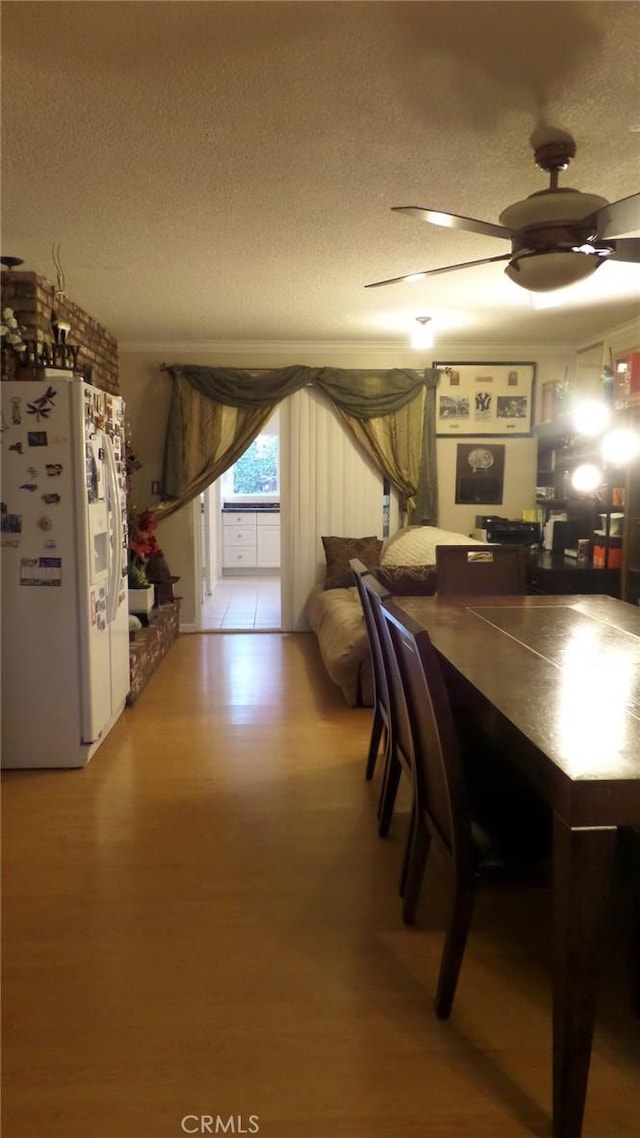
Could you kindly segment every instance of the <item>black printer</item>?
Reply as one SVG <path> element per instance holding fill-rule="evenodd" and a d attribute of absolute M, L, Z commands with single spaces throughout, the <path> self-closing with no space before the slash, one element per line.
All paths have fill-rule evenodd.
<path fill-rule="evenodd" d="M 506 518 L 494 515 L 477 515 L 474 537 L 491 543 L 508 544 L 516 544 L 528 546 L 539 545 L 540 541 L 540 526 L 538 522 L 534 522 L 518 520 L 510 520 Z"/>

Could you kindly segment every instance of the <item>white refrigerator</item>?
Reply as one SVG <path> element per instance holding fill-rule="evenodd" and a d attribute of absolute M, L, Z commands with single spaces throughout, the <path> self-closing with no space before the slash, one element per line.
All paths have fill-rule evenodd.
<path fill-rule="evenodd" d="M 1 456 L 2 460 L 1 509 L 2 766 L 6 768 L 75 768 L 85 766 L 122 712 L 129 688 L 126 483 L 123 400 L 82 382 L 70 372 L 46 369 L 42 380 L 2 382 Z"/>

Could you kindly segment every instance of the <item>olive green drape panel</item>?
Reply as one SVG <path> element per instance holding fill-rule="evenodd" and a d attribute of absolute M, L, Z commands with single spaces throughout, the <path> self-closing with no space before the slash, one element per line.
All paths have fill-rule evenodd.
<path fill-rule="evenodd" d="M 256 436 L 279 402 L 304 386 L 313 386 L 328 398 L 360 446 L 404 496 L 410 511 L 424 521 L 436 522 L 435 394 L 438 372 L 431 369 L 424 373 L 398 369 L 371 371 L 296 366 L 257 373 L 238 369 L 172 365 L 164 368 L 172 377 L 173 384 L 166 440 L 163 484 L 164 498 L 157 513 L 166 517 L 192 500 L 234 463 Z"/>
<path fill-rule="evenodd" d="M 199 394 L 191 388 L 177 383 L 174 387 L 166 436 L 164 474 L 167 499 L 162 502 L 157 511 L 158 517 L 166 517 L 198 496 L 242 455 L 270 417 L 272 410 L 271 405 L 261 408 L 238 408 L 215 402 Z"/>
<path fill-rule="evenodd" d="M 383 417 L 357 419 L 337 405 L 336 411 L 356 441 L 402 494 L 409 519 L 414 519 L 423 524 L 435 524 L 437 520 L 437 470 L 435 454 L 435 394 L 438 378 L 438 370 L 428 369 L 424 374 L 424 385 L 422 390 L 413 400 L 396 411 Z"/>

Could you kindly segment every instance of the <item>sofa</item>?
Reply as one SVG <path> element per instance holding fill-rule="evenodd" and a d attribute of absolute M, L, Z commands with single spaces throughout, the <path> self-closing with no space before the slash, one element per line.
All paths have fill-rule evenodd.
<path fill-rule="evenodd" d="M 305 615 L 317 640 L 321 657 L 329 677 L 340 689 L 348 706 L 373 706 L 373 679 L 368 640 L 357 589 L 353 583 L 349 563 L 352 558 L 359 558 L 374 572 L 380 582 L 394 595 L 432 595 L 436 592 L 435 547 L 439 544 L 484 544 L 465 535 L 430 526 L 409 526 L 399 531 L 384 544 L 374 537 L 360 538 L 323 538 L 327 566 L 325 582 L 314 587 L 305 604 Z"/>

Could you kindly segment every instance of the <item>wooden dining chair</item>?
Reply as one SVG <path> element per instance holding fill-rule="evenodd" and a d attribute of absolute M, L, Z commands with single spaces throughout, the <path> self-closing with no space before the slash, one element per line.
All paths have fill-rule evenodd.
<path fill-rule="evenodd" d="M 386 682 L 389 700 L 389 744 L 385 758 L 385 765 L 378 810 L 378 832 L 381 837 L 388 836 L 401 776 L 405 774 L 413 789 L 413 735 L 409 719 L 403 685 L 396 658 L 382 610 L 383 605 L 391 596 L 373 575 L 366 575 L 361 578 L 380 650 L 380 657 Z M 402 894 L 406 865 L 406 858 L 401 875 L 400 890 Z"/>
<path fill-rule="evenodd" d="M 365 773 L 367 780 L 372 780 L 381 748 L 386 762 L 391 741 L 391 711 L 389 687 L 378 632 L 371 608 L 370 595 L 364 584 L 364 579 L 372 573 L 360 559 L 353 558 L 349 563 L 359 595 L 371 654 L 373 682 L 373 719 Z M 384 596 L 391 596 L 385 591 Z"/>
<path fill-rule="evenodd" d="M 631 1006 L 634 1015 L 640 1016 L 640 830 L 637 830 L 638 852 L 638 870 L 633 887 L 631 923 L 631 945 L 630 962 L 631 984 Z"/>
<path fill-rule="evenodd" d="M 484 595 L 523 595 L 526 591 L 525 551 L 523 546 L 513 545 L 442 545 L 435 546 L 437 596 Z"/>
<path fill-rule="evenodd" d="M 633 847 L 633 878 L 631 890 L 631 904 L 632 908 L 629 962 L 632 1010 L 636 1017 L 640 1017 L 640 828 L 634 827 L 628 834 L 629 840 Z"/>
<path fill-rule="evenodd" d="M 519 870 L 538 864 L 549 848 L 550 830 L 546 816 L 532 847 L 523 827 L 527 808 L 507 797 L 491 819 L 476 814 L 455 719 L 438 658 L 427 632 L 389 599 L 380 606 L 400 675 L 413 734 L 413 770 L 414 804 L 411 832 L 405 858 L 403 915 L 408 924 L 414 921 L 431 843 L 437 844 L 449 867 L 453 884 L 453 899 L 446 931 L 434 1007 L 439 1018 L 447 1018 L 451 1011 L 470 926 L 479 872 L 489 870 L 501 873 L 517 863 Z M 535 813 L 530 816 L 531 826 L 539 826 Z M 501 812 L 507 825 L 500 827 Z"/>
<path fill-rule="evenodd" d="M 629 968 L 631 1007 L 634 1015 L 640 1017 L 640 827 L 623 827 L 618 831 L 616 867 L 616 875 L 618 882 L 627 894 L 631 910 L 629 945 Z"/>

